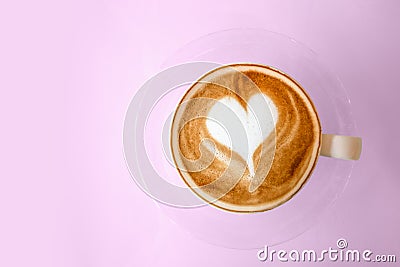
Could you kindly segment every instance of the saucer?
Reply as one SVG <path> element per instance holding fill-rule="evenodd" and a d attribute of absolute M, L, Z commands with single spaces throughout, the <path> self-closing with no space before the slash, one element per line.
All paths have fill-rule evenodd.
<path fill-rule="evenodd" d="M 212 206 L 198 201 L 194 196 L 189 196 L 190 192 L 180 177 L 171 160 L 171 151 L 168 145 L 170 122 L 177 104 L 191 83 L 182 83 L 159 95 L 153 90 L 142 91 L 135 95 L 128 109 L 124 127 L 124 149 L 126 161 L 133 178 L 141 189 L 156 200 L 161 210 L 178 225 L 194 236 L 210 243 L 225 247 L 240 249 L 259 248 L 265 245 L 271 246 L 290 240 L 308 230 L 331 206 L 343 191 L 350 177 L 354 161 L 320 157 L 311 176 L 301 190 L 289 201 L 271 210 L 259 213 L 241 214 L 219 210 Z M 311 98 L 319 115 L 323 133 L 347 135 L 355 135 L 355 124 L 352 118 L 350 102 L 342 85 L 335 75 L 321 62 L 316 53 L 303 44 L 285 35 L 259 29 L 233 29 L 209 34 L 191 42 L 181 48 L 164 62 L 161 69 L 178 68 L 182 64 L 192 64 L 197 61 L 199 74 L 204 66 L 204 73 L 209 69 L 222 65 L 243 62 L 260 64 L 270 66 L 280 70 L 294 78 L 304 88 Z M 191 200 L 192 205 L 176 205 L 167 200 L 170 194 L 181 194 Z M 153 180 L 156 176 L 164 181 L 155 184 Z M 157 193 L 152 192 L 152 188 L 156 188 Z"/>

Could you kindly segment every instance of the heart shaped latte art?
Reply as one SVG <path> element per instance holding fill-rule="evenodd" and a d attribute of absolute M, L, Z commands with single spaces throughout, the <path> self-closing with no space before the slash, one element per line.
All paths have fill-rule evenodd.
<path fill-rule="evenodd" d="M 261 93 L 256 93 L 248 101 L 245 109 L 234 97 L 224 97 L 216 101 L 209 111 L 206 122 L 207 128 L 211 136 L 218 142 L 239 154 L 247 164 L 251 178 L 254 177 L 255 173 L 253 158 L 253 154 L 262 142 L 274 131 L 278 117 L 278 112 L 276 107 L 272 100 L 266 95 Z"/>

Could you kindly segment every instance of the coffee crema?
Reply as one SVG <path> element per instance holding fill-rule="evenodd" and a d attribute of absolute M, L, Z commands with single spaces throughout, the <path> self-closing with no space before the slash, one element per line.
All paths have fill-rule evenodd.
<path fill-rule="evenodd" d="M 171 146 L 176 166 L 185 183 L 201 198 L 217 207 L 230 211 L 245 212 L 263 211 L 274 208 L 290 199 L 304 184 L 312 172 L 319 154 L 321 139 L 321 126 L 315 109 L 310 99 L 301 86 L 284 73 L 270 67 L 253 64 L 235 64 L 218 68 L 206 74 L 193 84 L 183 97 L 176 110 L 171 129 Z M 235 142 L 240 143 L 238 139 L 232 138 L 233 144 L 227 145 L 223 138 L 211 134 L 209 115 L 214 112 L 215 106 L 222 103 L 232 110 L 239 110 L 241 106 L 245 112 L 249 113 L 249 103 L 261 95 L 265 98 L 265 117 L 259 121 L 261 134 L 259 145 L 249 145 L 249 159 L 244 158 L 244 153 L 235 148 Z M 239 126 L 227 124 L 228 133 L 240 132 Z M 241 110 L 243 118 L 240 122 L 252 120 L 251 116 L 245 116 Z M 251 139 L 254 134 L 250 130 L 245 132 Z M 263 110 L 258 110 L 259 115 L 263 116 Z M 226 117 L 224 113 L 221 117 Z"/>

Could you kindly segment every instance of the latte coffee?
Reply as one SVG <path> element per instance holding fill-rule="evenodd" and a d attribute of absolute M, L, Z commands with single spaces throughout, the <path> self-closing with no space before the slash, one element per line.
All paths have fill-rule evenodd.
<path fill-rule="evenodd" d="M 183 97 L 176 110 L 171 129 L 171 148 L 176 167 L 184 181 L 197 195 L 210 204 L 228 211 L 245 212 L 265 211 L 278 206 L 293 197 L 306 182 L 316 163 L 321 147 L 321 126 L 314 106 L 309 97 L 299 84 L 287 75 L 275 69 L 265 66 L 253 64 L 235 64 L 218 68 L 206 74 L 193 84 Z"/>

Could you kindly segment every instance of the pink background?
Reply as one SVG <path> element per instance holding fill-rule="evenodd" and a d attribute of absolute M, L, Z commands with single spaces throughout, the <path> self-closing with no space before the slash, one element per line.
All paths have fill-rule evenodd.
<path fill-rule="evenodd" d="M 335 245 L 337 238 L 344 237 L 354 249 L 370 249 L 376 254 L 395 254 L 400 261 L 400 216 L 398 210 L 400 182 L 397 153 L 400 149 L 398 118 L 399 110 L 398 71 L 400 67 L 399 1 L 249 1 L 159 1 L 95 0 L 89 1 L 10 1 L 0 4 L 0 116 L 1 120 L 0 158 L 0 266 L 97 266 L 254 266 L 279 264 L 257 261 L 256 250 L 235 250 L 218 247 L 196 239 L 171 222 L 135 184 L 127 172 L 122 151 L 122 125 L 126 109 L 137 88 L 148 78 L 157 72 L 163 60 L 185 43 L 207 33 L 234 27 L 259 27 L 289 35 L 313 48 L 341 79 L 352 101 L 353 114 L 364 143 L 362 159 L 356 164 L 348 186 L 335 205 L 312 229 L 297 238 L 278 246 L 273 249 L 309 249 L 322 250 Z M 322 266 L 340 266 L 344 263 L 327 263 Z M 295 266 L 300 263 L 282 263 L 286 266 Z"/>

